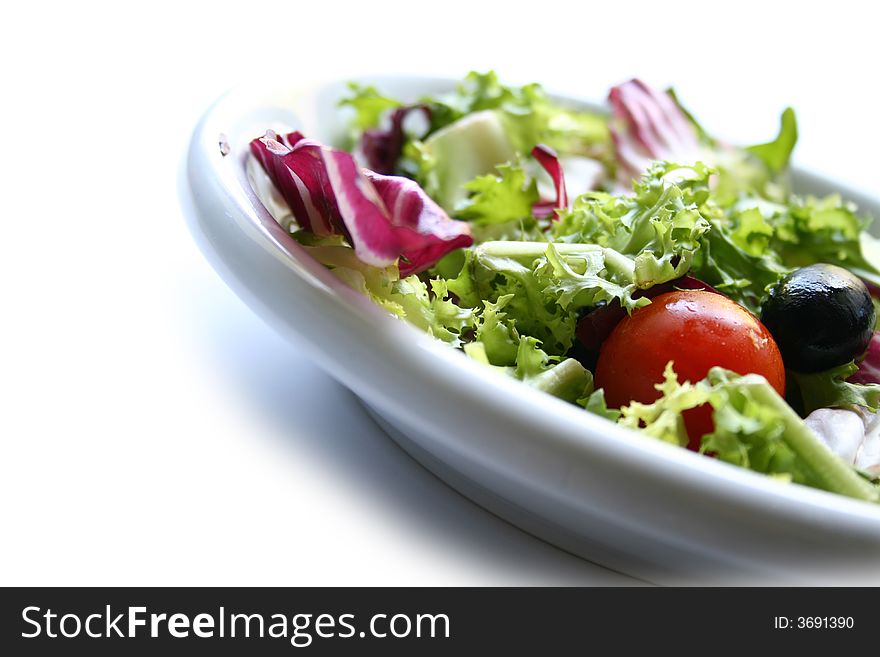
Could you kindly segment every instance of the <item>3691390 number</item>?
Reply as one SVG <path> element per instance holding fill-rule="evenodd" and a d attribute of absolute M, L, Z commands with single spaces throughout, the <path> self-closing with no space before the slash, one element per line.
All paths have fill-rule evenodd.
<path fill-rule="evenodd" d="M 851 629 L 854 625 L 854 621 L 853 617 L 843 617 L 809 616 L 807 617 L 798 617 L 795 626 L 800 629 Z"/>

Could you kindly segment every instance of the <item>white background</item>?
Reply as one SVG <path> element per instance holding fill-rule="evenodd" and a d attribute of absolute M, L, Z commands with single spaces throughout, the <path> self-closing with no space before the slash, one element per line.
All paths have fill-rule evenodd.
<path fill-rule="evenodd" d="M 710 131 L 734 141 L 755 142 L 772 138 L 785 104 L 796 106 L 802 131 L 796 161 L 861 187 L 880 189 L 877 21 L 865 13 L 870 3 L 625 3 L 588 7 L 586 3 L 303 3 L 17 3 L 4 9 L 0 30 L 3 98 L 0 103 L 2 237 L 0 241 L 0 434 L 2 438 L 0 583 L 4 585 L 408 585 L 627 584 L 630 580 L 551 548 L 482 511 L 426 473 L 377 430 L 351 395 L 255 318 L 206 264 L 187 231 L 177 200 L 177 174 L 190 130 L 208 103 L 229 87 L 258 75 L 285 82 L 391 71 L 461 75 L 469 69 L 486 69 L 601 98 L 611 84 L 635 75 L 657 85 L 673 85 Z"/>

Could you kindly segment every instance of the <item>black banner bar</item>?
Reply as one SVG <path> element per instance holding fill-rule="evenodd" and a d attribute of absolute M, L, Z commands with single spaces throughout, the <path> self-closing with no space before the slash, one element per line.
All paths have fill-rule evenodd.
<path fill-rule="evenodd" d="M 705 653 L 723 645 L 724 651 L 760 649 L 763 655 L 776 648 L 832 649 L 836 652 L 875 642 L 877 622 L 877 589 L 857 588 L 642 588 L 172 588 L 39 588 L 3 589 L 0 609 L 3 655 L 87 654 L 92 655 L 150 654 L 275 655 L 305 653 L 320 655 L 361 654 L 439 655 L 486 647 L 521 654 L 628 654 L 635 650 L 669 650 Z"/>

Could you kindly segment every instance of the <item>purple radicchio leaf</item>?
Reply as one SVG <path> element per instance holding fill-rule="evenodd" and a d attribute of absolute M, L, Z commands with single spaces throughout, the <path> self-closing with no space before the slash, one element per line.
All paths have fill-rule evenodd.
<path fill-rule="evenodd" d="M 360 148 L 368 168 L 380 174 L 391 174 L 395 171 L 397 163 L 401 156 L 405 140 L 404 121 L 411 112 L 423 112 L 429 125 L 431 117 L 430 107 L 424 105 L 414 105 L 393 110 L 389 118 L 389 125 L 384 128 L 376 128 L 364 131 L 361 138 Z"/>
<path fill-rule="evenodd" d="M 554 209 L 566 209 L 568 205 L 568 199 L 563 168 L 556 152 L 551 148 L 543 144 L 538 144 L 532 149 L 531 154 L 550 176 L 553 181 L 556 193 L 556 201 L 540 201 L 534 204 L 533 211 L 535 215 L 540 218 L 551 216 L 556 217 Z"/>
<path fill-rule="evenodd" d="M 401 246 L 400 275 L 404 276 L 422 271 L 436 263 L 441 257 L 454 250 L 470 246 L 473 242 L 468 223 L 451 219 L 442 208 L 429 197 L 415 181 L 399 176 L 384 176 L 365 169 L 364 174 L 372 183 L 388 209 Z"/>
<path fill-rule="evenodd" d="M 359 167 L 350 153 L 330 148 L 294 132 L 281 137 L 270 131 L 265 136 L 251 141 L 251 149 L 303 228 L 320 235 L 343 234 L 353 247 L 358 258 L 367 264 L 383 267 L 398 262 L 401 276 L 422 272 L 452 250 L 469 246 L 473 243 L 468 223 L 451 219 L 414 181 L 402 177 L 381 175 Z"/>
<path fill-rule="evenodd" d="M 340 222 L 339 213 L 321 156 L 322 144 L 316 141 L 307 139 L 298 131 L 280 137 L 270 130 L 262 137 L 251 141 L 251 150 L 288 205 L 302 227 L 320 236 L 325 236 L 337 233 Z"/>
<path fill-rule="evenodd" d="M 639 80 L 634 79 L 611 88 L 609 95 L 612 110 L 611 133 L 620 166 L 619 177 L 621 183 L 628 184 L 630 179 L 639 177 L 654 160 L 670 160 L 684 165 L 691 164 L 700 159 L 700 144 L 697 131 L 686 115 L 668 93 L 657 91 Z"/>
<path fill-rule="evenodd" d="M 384 268 L 396 262 L 401 253 L 401 245 L 387 208 L 373 185 L 363 173 L 351 154 L 325 147 L 322 154 L 328 177 L 348 239 L 359 259 L 368 264 Z"/>

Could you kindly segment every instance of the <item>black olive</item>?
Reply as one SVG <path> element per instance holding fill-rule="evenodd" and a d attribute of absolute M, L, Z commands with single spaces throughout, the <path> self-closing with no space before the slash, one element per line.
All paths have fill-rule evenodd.
<path fill-rule="evenodd" d="M 774 337 L 788 369 L 804 373 L 823 371 L 846 363 L 864 353 L 873 334 L 875 312 L 871 297 L 864 283 L 849 271 L 837 266 L 825 264 L 814 264 L 794 271 L 783 278 L 771 291 L 762 308 L 761 320 Z"/>

